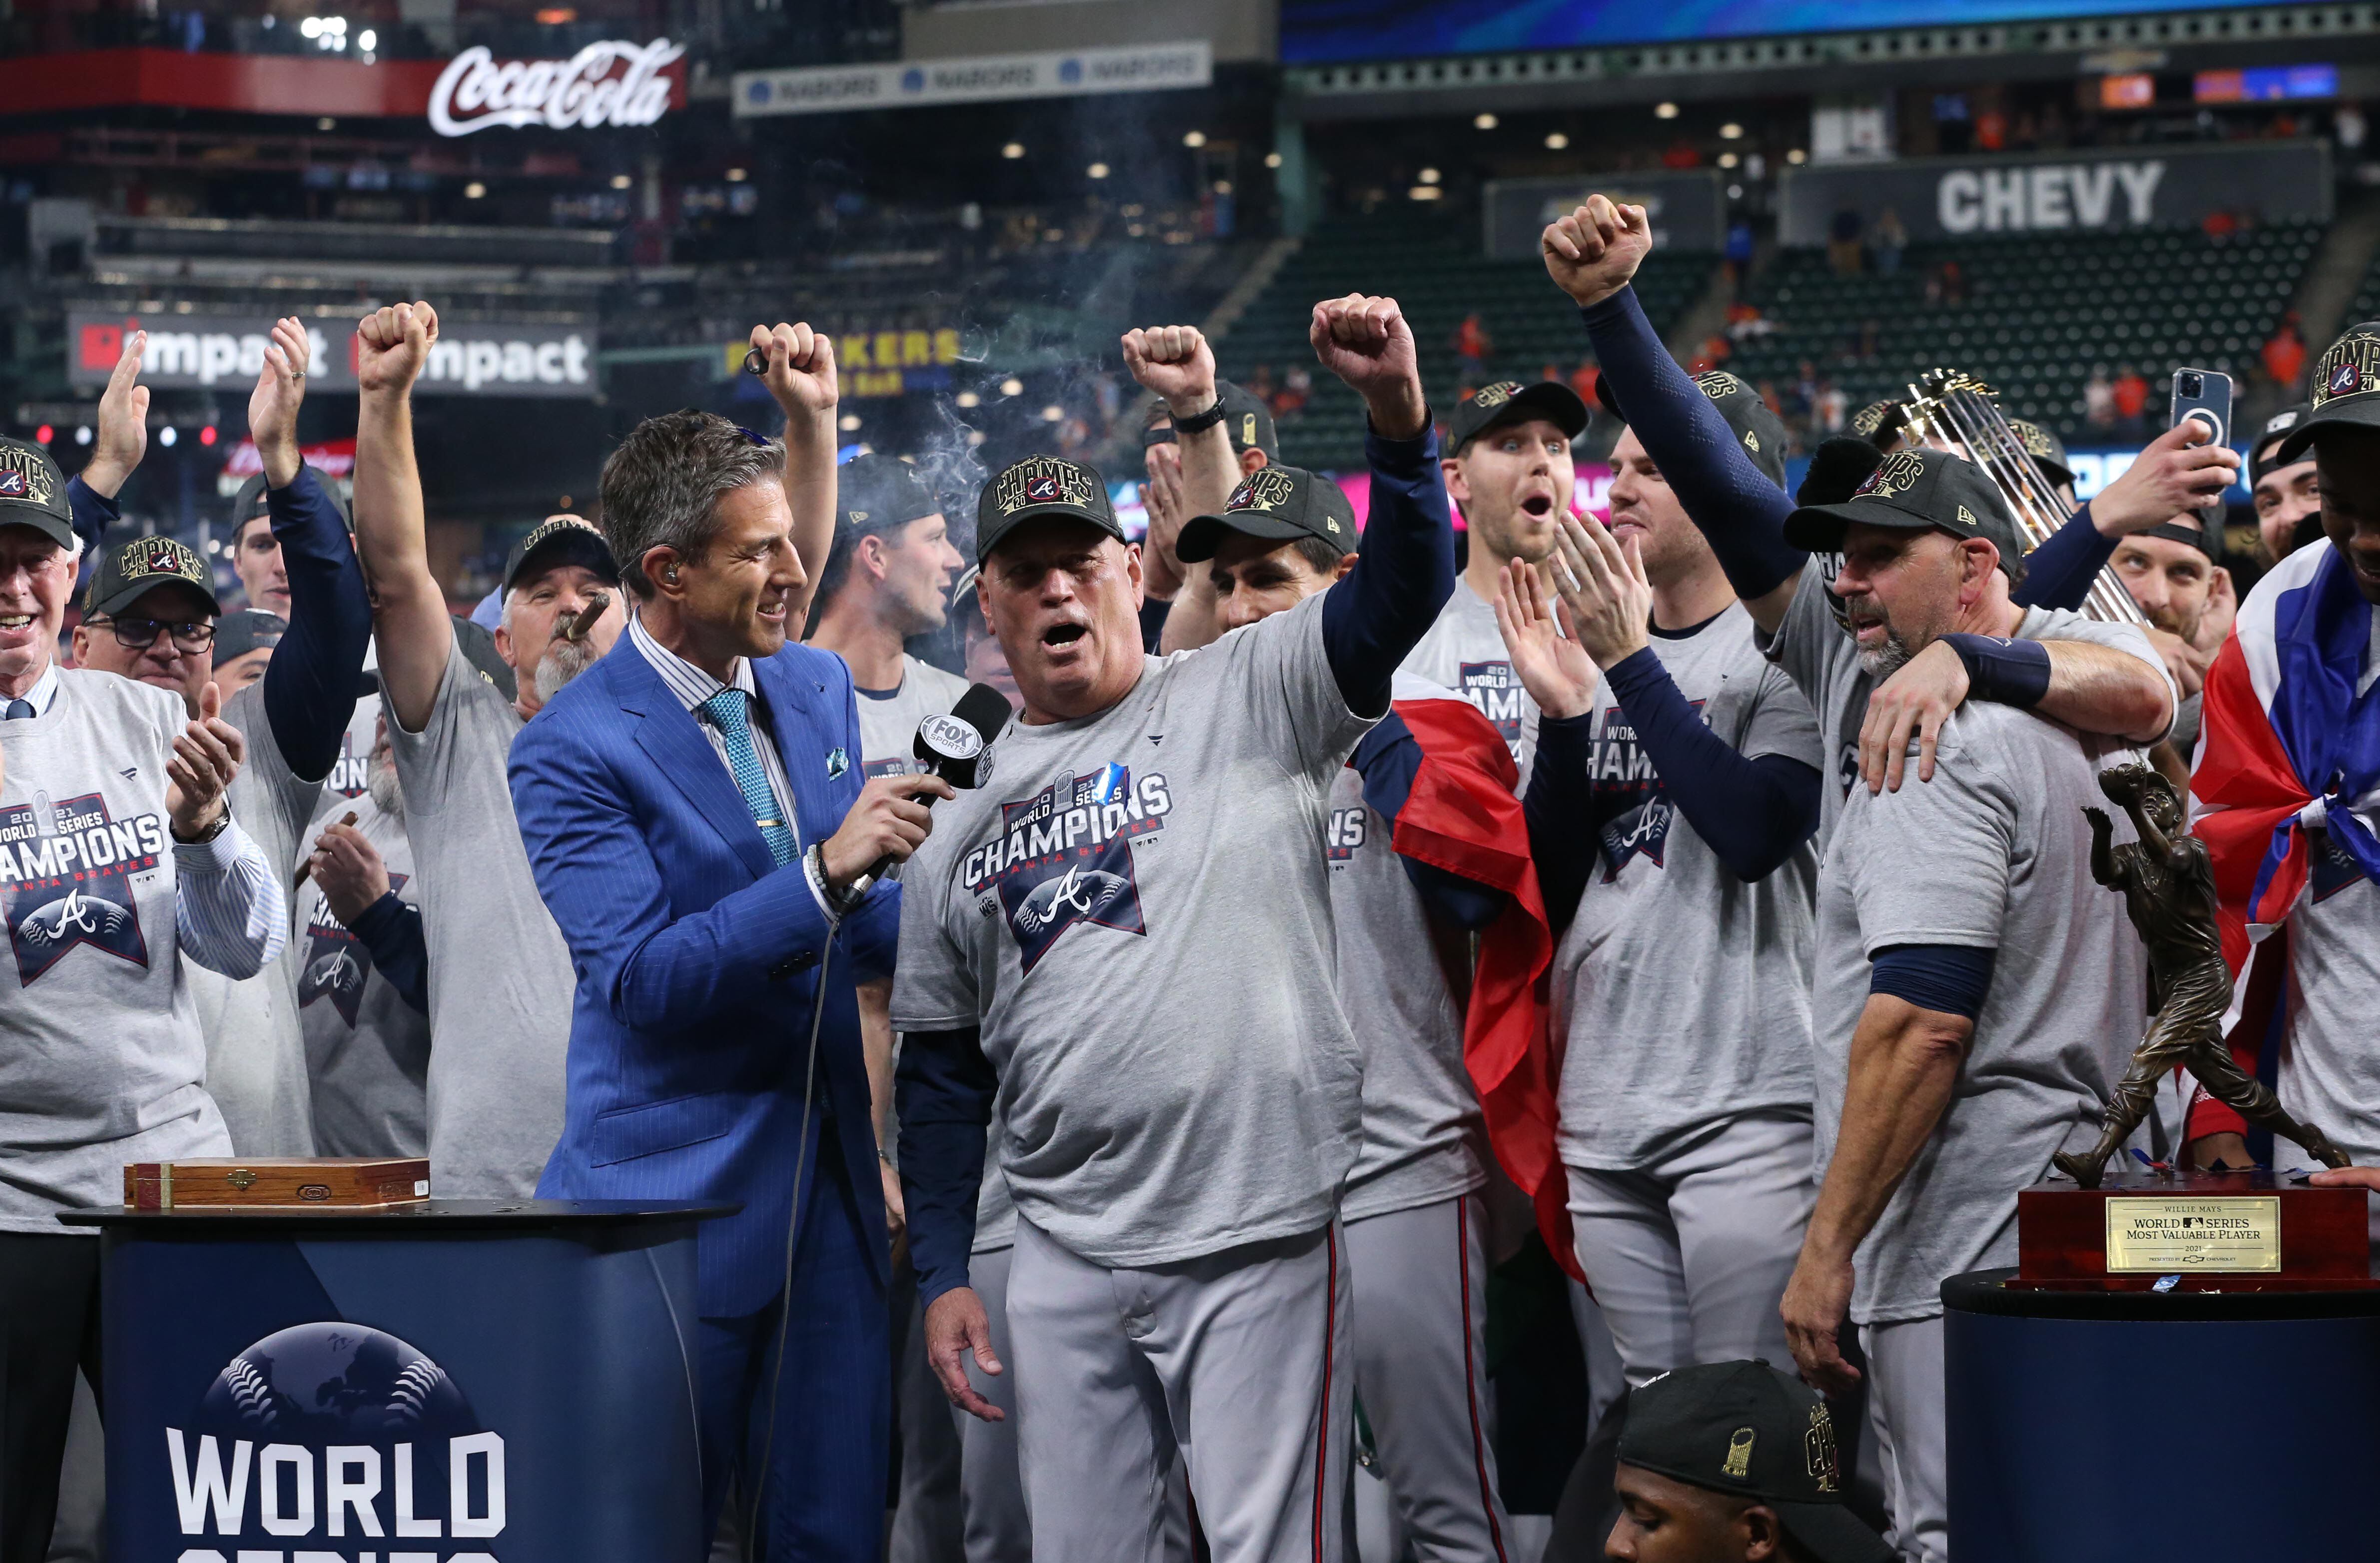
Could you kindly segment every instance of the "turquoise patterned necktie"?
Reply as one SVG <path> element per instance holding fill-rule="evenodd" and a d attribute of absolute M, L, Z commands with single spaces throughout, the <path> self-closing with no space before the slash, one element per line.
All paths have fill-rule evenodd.
<path fill-rule="evenodd" d="M 741 689 L 726 688 L 703 701 L 698 709 L 708 714 L 722 735 L 734 777 L 778 865 L 787 865 L 798 855 L 795 832 L 786 821 L 778 817 L 780 810 L 753 742 L 747 709 L 749 696 Z"/>

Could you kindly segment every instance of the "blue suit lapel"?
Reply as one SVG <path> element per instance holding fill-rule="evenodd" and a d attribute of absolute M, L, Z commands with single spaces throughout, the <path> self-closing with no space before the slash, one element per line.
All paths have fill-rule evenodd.
<path fill-rule="evenodd" d="M 630 638 L 624 635 L 604 665 L 613 668 L 623 711 L 641 717 L 635 729 L 637 742 L 688 802 L 695 813 L 710 824 L 757 878 L 773 872 L 777 865 L 746 800 L 696 719 L 681 703 Z"/>
<path fill-rule="evenodd" d="M 770 727 L 786 775 L 794 790 L 800 838 L 805 848 L 819 842 L 824 833 L 821 812 L 825 778 L 819 702 L 813 681 L 803 678 L 797 669 L 786 667 L 777 656 L 752 662 L 757 685 L 770 718 Z"/>

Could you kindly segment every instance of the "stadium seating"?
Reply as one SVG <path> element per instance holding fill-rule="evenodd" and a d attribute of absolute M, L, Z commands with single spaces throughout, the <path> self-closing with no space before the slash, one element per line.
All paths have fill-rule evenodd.
<path fill-rule="evenodd" d="M 1938 364 L 1963 368 L 1999 388 L 2008 409 L 2058 428 L 2068 440 L 2088 439 L 2082 387 L 2095 366 L 2137 368 L 2162 398 L 2170 371 L 2178 365 L 2221 369 L 2243 380 L 2287 308 L 2321 235 L 2320 224 L 2289 222 L 2212 238 L 2196 229 L 2143 230 L 2103 236 L 1985 238 L 1911 247 L 1896 275 L 1834 275 L 1822 250 L 1784 250 L 1755 278 L 1747 295 L 1775 329 L 1738 345 L 1725 366 L 1751 382 L 1785 387 L 1804 360 L 1844 390 L 1853 409 L 1880 397 L 1900 396 L 1912 375 Z M 1964 302 L 1927 302 L 1928 275 L 1954 262 L 1964 276 Z M 1876 326 L 1874 356 L 1859 356 L 1860 337 L 1868 322 Z"/>
<path fill-rule="evenodd" d="M 1307 239 L 1217 346 L 1223 373 L 1245 385 L 1260 365 L 1269 369 L 1276 387 L 1291 367 L 1315 365 L 1307 335 L 1312 305 L 1318 300 L 1356 291 L 1397 297 L 1415 332 L 1426 385 L 1441 414 L 1455 399 L 1459 373 L 1451 338 L 1466 314 L 1476 310 L 1495 347 L 1489 377 L 1536 380 L 1548 363 L 1566 376 L 1588 353 L 1574 307 L 1551 285 L 1539 261 L 1485 261 L 1475 222 L 1434 214 L 1425 217 L 1399 214 L 1338 218 Z M 1318 368 L 1310 397 L 1302 411 L 1280 424 L 1284 460 L 1320 470 L 1361 465 L 1365 413 L 1357 397 Z M 1662 250 L 1646 263 L 1638 287 L 1656 326 L 1665 331 L 1708 287 L 1716 256 Z"/>

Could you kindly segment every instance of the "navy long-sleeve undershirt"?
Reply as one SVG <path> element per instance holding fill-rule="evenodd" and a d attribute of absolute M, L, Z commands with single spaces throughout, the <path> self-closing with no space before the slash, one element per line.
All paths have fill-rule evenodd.
<path fill-rule="evenodd" d="M 1580 311 L 1603 374 L 1623 409 L 1628 423 L 1694 524 L 1703 531 L 1739 597 L 1748 601 L 1764 596 L 1802 571 L 1808 555 L 1785 543 L 1781 527 L 1795 502 L 1750 461 L 1719 412 L 1678 366 L 1652 327 L 1631 287 L 1623 287 L 1611 297 Z"/>
<path fill-rule="evenodd" d="M 2025 557 L 2025 578 L 2010 595 L 2018 605 L 2080 610 L 2085 603 L 2089 590 L 2113 555 L 2118 540 L 2102 536 L 2092 520 L 2089 504 L 2084 505 L 2059 529 Z"/>
<path fill-rule="evenodd" d="M 905 1034 L 896 1076 L 898 1138 L 912 1262 L 918 1275 L 919 1307 L 927 1307 L 946 1292 L 969 1284 L 969 1265 L 997 1075 L 982 1053 L 978 1027 Z"/>
<path fill-rule="evenodd" d="M 1818 827 L 1821 777 L 1813 766 L 1781 754 L 1746 758 L 1707 727 L 1649 646 L 1624 659 L 1605 674 L 1605 681 L 1659 778 L 1660 791 L 1732 874 L 1750 884 L 1775 871 Z M 1542 892 L 1556 925 L 1567 924 L 1593 871 L 1600 833 L 1585 825 L 1596 816 L 1590 714 L 1571 719 L 1543 718 L 1531 786 L 1524 802 Z"/>
<path fill-rule="evenodd" d="M 1423 433 L 1412 439 L 1390 439 L 1367 431 L 1366 455 L 1371 475 L 1369 512 L 1356 565 L 1324 598 L 1322 633 L 1330 667 L 1350 709 L 1360 715 L 1378 715 L 1388 711 L 1394 671 L 1433 625 L 1455 586 L 1451 507 L 1442 482 L 1435 429 L 1426 422 Z"/>
<path fill-rule="evenodd" d="M 391 890 L 357 916 L 349 929 L 371 954 L 375 967 L 408 1006 L 426 1017 L 428 1013 L 426 936 L 419 912 Z"/>
<path fill-rule="evenodd" d="M 302 465 L 289 486 L 266 490 L 270 525 L 281 549 L 292 602 L 289 628 L 266 666 L 262 699 L 275 741 L 295 775 L 309 781 L 327 776 L 338 756 L 341 739 L 352 717 L 371 629 L 369 592 L 343 517 L 311 469 Z"/>
<path fill-rule="evenodd" d="M 120 518 L 119 501 L 114 497 L 99 495 L 79 474 L 67 481 L 67 489 L 72 529 L 84 543 L 86 558 L 94 558 L 103 544 L 106 529 Z"/>

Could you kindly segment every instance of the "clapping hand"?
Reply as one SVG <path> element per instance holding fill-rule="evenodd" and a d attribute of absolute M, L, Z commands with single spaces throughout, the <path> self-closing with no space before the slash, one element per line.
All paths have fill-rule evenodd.
<path fill-rule="evenodd" d="M 1143 556 L 1149 594 L 1160 599 L 1171 598 L 1183 585 L 1187 575 L 1175 551 L 1180 531 L 1188 516 L 1182 467 L 1177 446 L 1170 441 L 1148 445 L 1144 455 L 1148 481 L 1141 485 L 1140 494 L 1148 521 Z"/>
<path fill-rule="evenodd" d="M 1500 593 L 1492 607 L 1512 667 L 1529 696 L 1546 715 L 1558 719 L 1572 719 L 1590 711 L 1598 678 L 1597 666 L 1570 630 L 1568 611 L 1553 603 L 1535 566 L 1515 558 L 1508 563 L 1500 581 Z"/>
<path fill-rule="evenodd" d="M 249 431 L 269 486 L 283 489 L 296 479 L 302 459 L 297 435 L 298 414 L 303 400 L 311 348 L 300 321 L 293 316 L 275 321 L 248 410 Z"/>
<path fill-rule="evenodd" d="M 1428 409 L 1420 383 L 1416 348 L 1411 330 L 1395 299 L 1353 294 L 1315 305 L 1308 335 L 1319 362 L 1364 397 L 1374 431 L 1390 439 L 1409 439 L 1420 436 L 1428 427 Z"/>
<path fill-rule="evenodd" d="M 212 827 L 224 811 L 225 793 L 244 760 L 244 738 L 236 727 L 221 719 L 222 698 L 219 686 L 210 680 L 201 694 L 200 713 L 176 739 L 166 766 L 169 784 L 166 805 L 174 836 L 180 840 L 195 840 Z"/>
<path fill-rule="evenodd" d="M 1597 518 L 1563 515 L 1557 527 L 1555 583 L 1585 653 L 1600 666 L 1609 668 L 1649 644 L 1647 627 L 1654 595 L 1643 564 L 1638 538 L 1632 536 L 1624 544 Z"/>
<path fill-rule="evenodd" d="M 99 402 L 96 437 L 92 455 L 79 475 L 87 487 L 103 498 L 114 498 L 145 455 L 147 440 L 146 419 L 152 394 L 149 387 L 137 384 L 147 342 L 146 331 L 134 331 L 127 335 L 119 360 Z"/>

